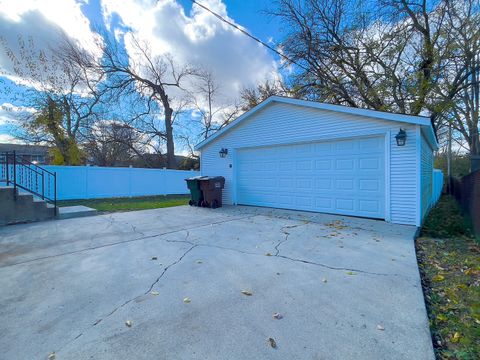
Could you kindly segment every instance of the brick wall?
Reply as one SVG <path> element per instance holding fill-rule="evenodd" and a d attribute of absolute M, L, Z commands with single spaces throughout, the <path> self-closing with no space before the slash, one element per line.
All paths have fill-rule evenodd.
<path fill-rule="evenodd" d="M 459 179 L 453 179 L 452 184 L 452 191 L 454 195 L 459 202 L 461 206 L 471 217 L 473 224 L 474 230 L 477 236 L 480 236 L 480 170 L 477 170 Z"/>

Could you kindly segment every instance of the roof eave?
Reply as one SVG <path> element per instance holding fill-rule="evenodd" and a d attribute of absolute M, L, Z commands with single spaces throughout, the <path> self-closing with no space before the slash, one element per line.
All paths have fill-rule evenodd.
<path fill-rule="evenodd" d="M 336 105 L 315 102 L 285 97 L 275 96 L 271 96 L 239 117 L 231 123 L 208 138 L 204 140 L 195 146 L 195 150 L 198 151 L 206 145 L 238 125 L 245 119 L 263 108 L 273 102 L 285 103 L 300 106 L 304 106 L 324 110 L 345 113 L 357 116 L 363 116 L 383 120 L 407 123 L 429 127 L 433 130 L 431 123 L 429 118 L 425 117 L 411 115 L 397 114 L 365 109 Z"/>

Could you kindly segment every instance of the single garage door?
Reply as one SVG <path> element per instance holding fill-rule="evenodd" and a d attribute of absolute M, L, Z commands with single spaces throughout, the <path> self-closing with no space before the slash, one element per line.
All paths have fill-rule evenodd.
<path fill-rule="evenodd" d="M 364 137 L 353 139 L 242 149 L 237 154 L 237 204 L 301 210 L 377 218 L 383 219 L 385 215 L 385 162 L 384 137 Z"/>

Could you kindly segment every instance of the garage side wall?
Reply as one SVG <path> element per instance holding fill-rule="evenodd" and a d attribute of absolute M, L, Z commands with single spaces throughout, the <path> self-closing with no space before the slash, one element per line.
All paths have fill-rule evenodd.
<path fill-rule="evenodd" d="M 417 221 L 417 181 L 418 177 L 417 162 L 416 130 L 415 125 L 406 124 L 335 112 L 282 103 L 273 103 L 255 113 L 240 124 L 208 144 L 201 149 L 201 175 L 217 175 L 225 177 L 226 181 L 223 197 L 224 204 L 234 204 L 236 196 L 235 181 L 235 172 L 236 150 L 243 148 L 298 143 L 313 141 L 329 140 L 359 136 L 388 134 L 389 140 L 386 146 L 387 151 L 386 162 L 386 188 L 391 190 L 387 195 L 386 214 L 387 219 L 394 223 L 416 225 Z M 407 131 L 407 141 L 405 146 L 397 147 L 395 137 L 399 130 L 400 126 Z M 228 148 L 228 154 L 226 158 L 220 158 L 219 153 L 221 148 Z"/>
<path fill-rule="evenodd" d="M 421 217 L 420 222 L 423 222 L 423 220 L 428 213 L 428 212 L 433 205 L 434 196 L 433 198 L 433 151 L 424 136 L 421 133 L 420 137 L 421 139 L 420 143 L 421 147 L 420 157 L 421 163 L 421 177 L 420 181 L 421 195 Z"/>

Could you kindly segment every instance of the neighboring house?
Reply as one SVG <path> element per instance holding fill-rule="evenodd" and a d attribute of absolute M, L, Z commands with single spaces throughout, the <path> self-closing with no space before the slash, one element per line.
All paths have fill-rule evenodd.
<path fill-rule="evenodd" d="M 50 163 L 50 157 L 48 153 L 49 150 L 49 146 L 35 145 L 12 144 L 6 143 L 0 143 L 0 162 L 5 162 L 5 153 L 15 151 L 17 155 L 22 157 L 26 161 L 28 161 L 40 165 L 45 165 Z"/>
<path fill-rule="evenodd" d="M 235 121 L 196 146 L 201 153 L 201 175 L 223 175 L 226 180 L 223 199 L 224 204 L 239 204 L 320 212 L 382 219 L 394 223 L 420 226 L 425 216 L 435 200 L 433 180 L 433 151 L 439 148 L 429 117 L 410 116 L 273 96 L 241 116 Z M 406 134 L 403 145 L 400 137 L 398 145 L 396 136 Z"/>

